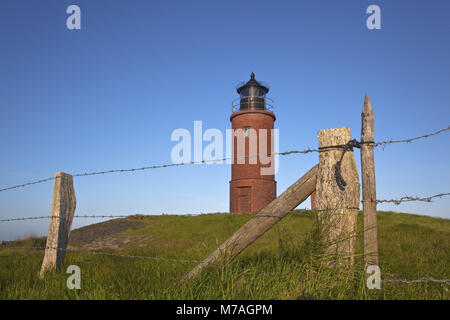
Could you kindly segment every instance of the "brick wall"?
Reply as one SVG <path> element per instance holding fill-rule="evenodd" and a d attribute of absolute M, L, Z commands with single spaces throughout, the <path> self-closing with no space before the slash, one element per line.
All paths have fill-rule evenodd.
<path fill-rule="evenodd" d="M 271 166 L 271 164 L 263 164 L 257 159 L 256 155 L 261 153 L 266 154 L 271 152 L 271 131 L 274 127 L 275 118 L 274 114 L 266 111 L 258 110 L 247 110 L 233 113 L 230 118 L 233 129 L 243 129 L 249 127 L 255 130 L 256 137 L 253 141 L 256 143 L 255 154 L 250 154 L 250 136 L 245 137 L 245 146 L 243 155 L 238 155 L 238 138 L 234 136 L 234 151 L 233 149 L 234 162 L 232 165 L 232 179 L 230 182 L 230 213 L 246 213 L 259 211 L 276 198 L 276 184 L 274 174 L 270 175 L 261 175 L 261 168 Z M 259 129 L 267 129 L 267 150 L 259 150 Z M 250 158 L 242 159 L 245 163 L 241 164 L 238 163 L 237 156 L 249 156 L 258 163 L 254 164 L 250 164 Z"/>

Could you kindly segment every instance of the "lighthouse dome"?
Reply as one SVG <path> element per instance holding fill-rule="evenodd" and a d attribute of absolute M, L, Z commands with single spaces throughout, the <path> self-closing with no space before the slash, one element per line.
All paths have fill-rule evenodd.
<path fill-rule="evenodd" d="M 273 113 L 273 101 L 265 96 L 269 90 L 269 86 L 263 82 L 255 80 L 255 75 L 252 71 L 249 81 L 238 84 L 236 90 L 240 97 L 232 102 L 233 108 L 233 112 L 247 110 L 265 110 Z"/>
<path fill-rule="evenodd" d="M 237 93 L 242 97 L 246 97 L 250 96 L 257 97 L 264 97 L 266 93 L 267 94 L 269 90 L 269 86 L 255 79 L 255 74 L 252 72 L 250 76 L 250 80 L 248 82 L 239 84 L 237 88 Z"/>

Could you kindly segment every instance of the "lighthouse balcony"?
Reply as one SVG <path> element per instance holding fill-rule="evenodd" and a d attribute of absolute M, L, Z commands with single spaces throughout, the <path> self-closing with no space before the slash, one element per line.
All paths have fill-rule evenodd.
<path fill-rule="evenodd" d="M 232 112 L 234 112 L 249 110 L 262 110 L 267 111 L 273 113 L 274 111 L 274 101 L 266 96 L 249 96 L 247 97 L 241 97 L 236 99 L 232 101 Z"/>

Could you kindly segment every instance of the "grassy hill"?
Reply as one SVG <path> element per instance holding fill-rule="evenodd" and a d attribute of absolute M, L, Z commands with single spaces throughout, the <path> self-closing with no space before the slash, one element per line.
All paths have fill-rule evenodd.
<path fill-rule="evenodd" d="M 38 278 L 43 255 L 43 250 L 14 249 L 7 246 L 45 246 L 45 238 L 29 239 L 9 244 L 0 249 L 0 299 L 445 299 L 449 299 L 449 283 L 382 283 L 382 290 L 369 290 L 365 287 L 362 263 L 362 236 L 358 234 L 354 269 L 346 271 L 337 271 L 328 267 L 323 261 L 320 233 L 314 212 L 294 211 L 248 248 L 236 259 L 230 263 L 209 268 L 192 281 L 184 285 L 179 285 L 179 280 L 197 264 L 194 260 L 201 260 L 253 216 L 250 215 L 209 214 L 194 216 L 136 216 L 99 223 L 71 231 L 70 250 L 66 256 L 64 269 L 48 276 L 44 282 Z M 380 266 L 383 279 L 418 279 L 428 276 L 438 279 L 450 279 L 450 220 L 390 212 L 378 212 Z M 81 290 L 68 290 L 65 284 L 69 275 L 64 272 L 69 265 L 78 265 L 81 269 Z M 361 213 L 358 223 L 361 229 Z M 133 258 L 118 255 L 133 255 Z"/>

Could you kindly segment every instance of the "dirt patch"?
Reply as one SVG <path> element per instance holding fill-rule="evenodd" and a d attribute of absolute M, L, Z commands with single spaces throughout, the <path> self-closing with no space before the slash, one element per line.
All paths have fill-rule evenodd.
<path fill-rule="evenodd" d="M 138 221 L 132 221 L 124 219 L 116 219 L 105 222 L 103 222 L 87 226 L 71 231 L 69 241 L 70 244 L 85 244 L 95 242 L 103 238 L 107 237 L 121 233 L 125 231 L 131 227 L 141 226 L 146 225 L 142 222 Z"/>

